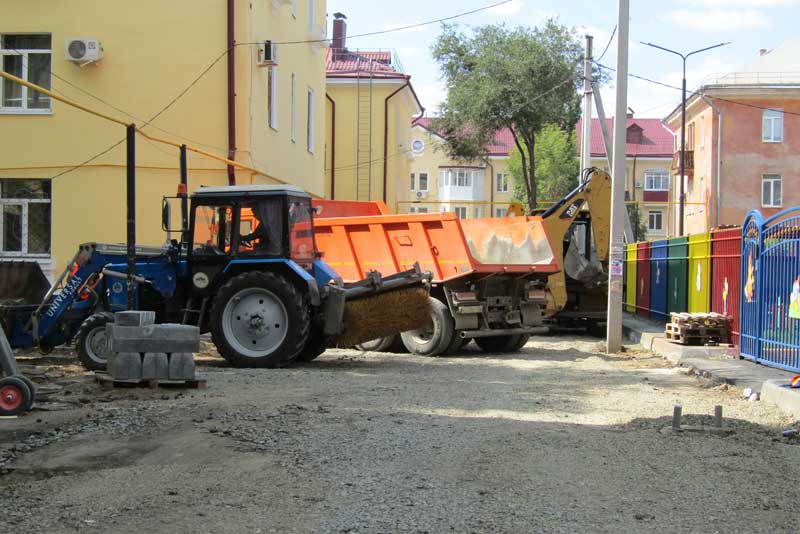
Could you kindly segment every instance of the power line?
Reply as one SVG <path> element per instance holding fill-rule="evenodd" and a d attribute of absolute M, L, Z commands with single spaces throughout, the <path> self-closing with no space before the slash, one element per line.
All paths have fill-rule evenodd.
<path fill-rule="evenodd" d="M 616 24 L 612 31 L 611 35 L 600 57 L 595 60 L 597 62 L 601 61 L 609 49 L 617 30 Z"/>

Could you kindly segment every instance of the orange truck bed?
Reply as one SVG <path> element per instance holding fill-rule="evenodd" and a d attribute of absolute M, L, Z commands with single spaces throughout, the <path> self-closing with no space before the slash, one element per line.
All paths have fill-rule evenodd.
<path fill-rule="evenodd" d="M 338 207 L 336 201 L 315 202 L 323 208 L 314 220 L 317 248 L 324 253 L 323 259 L 340 274 L 345 281 L 362 280 L 368 271 L 377 270 L 385 276 L 410 269 L 417 261 L 423 270 L 429 270 L 434 274 L 433 282 L 443 282 L 470 275 L 489 275 L 507 273 L 547 275 L 557 272 L 561 267 L 553 253 L 539 217 L 518 217 L 460 220 L 452 213 L 384 215 L 326 216 L 333 214 L 349 213 L 360 214 L 380 211 L 379 203 L 360 202 Z"/>

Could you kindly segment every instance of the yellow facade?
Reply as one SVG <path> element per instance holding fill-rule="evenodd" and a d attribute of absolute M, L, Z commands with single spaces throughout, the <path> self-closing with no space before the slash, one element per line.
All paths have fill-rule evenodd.
<path fill-rule="evenodd" d="M 225 2 L 208 0 L 177 0 L 153 4 L 149 10 L 138 3 L 96 0 L 77 4 L 55 0 L 9 0 L 4 6 L 0 33 L 5 43 L 0 52 L 5 56 L 16 54 L 14 35 L 33 34 L 49 37 L 52 75 L 45 79 L 60 95 L 118 118 L 135 123 L 151 134 L 198 147 L 223 157 L 228 156 L 227 14 Z M 235 2 L 236 160 L 259 170 L 261 175 L 236 170 L 237 183 L 284 181 L 301 186 L 316 196 L 324 196 L 325 48 L 316 43 L 278 44 L 278 62 L 273 68 L 276 84 L 277 129 L 268 126 L 267 83 L 270 67 L 259 66 L 259 41 L 281 42 L 319 39 L 325 35 L 325 1 L 319 0 Z M 71 258 L 79 243 L 89 241 L 122 242 L 125 238 L 125 143 L 65 174 L 125 137 L 124 128 L 54 101 L 48 109 L 20 110 L 17 105 L 0 107 L 0 127 L 4 133 L 0 151 L 0 179 L 52 179 L 49 252 L 34 254 L 50 273 Z M 141 138 L 137 137 L 137 238 L 141 244 L 158 244 L 166 239 L 160 227 L 161 196 L 175 194 L 179 178 L 177 149 Z M 189 153 L 189 191 L 200 185 L 228 184 L 227 168 L 216 161 Z M 81 65 L 65 59 L 65 41 L 78 38 L 98 39 L 104 52 L 99 62 Z M 19 251 L 4 249 L 0 239 L 0 257 L 25 255 Z M 181 94 L 177 100 L 150 125 L 144 123 Z M 7 207 L 17 201 L 0 195 L 0 203 Z M 307 133 L 310 122 L 314 140 L 309 150 Z M 309 92 L 312 96 L 313 119 L 309 121 Z M 292 85 L 296 102 L 292 107 Z M 208 67 L 207 73 L 191 84 Z"/>
<path fill-rule="evenodd" d="M 326 107 L 326 197 L 342 200 L 361 200 L 384 201 L 393 208 L 401 193 L 398 183 L 409 174 L 411 155 L 410 143 L 412 118 L 423 111 L 407 79 L 373 79 L 371 89 L 363 88 L 369 81 L 329 76 L 327 84 Z M 370 119 L 359 121 L 358 99 L 359 92 L 370 91 Z M 359 158 L 358 151 L 359 140 L 362 144 L 369 138 L 369 156 Z"/>
<path fill-rule="evenodd" d="M 409 172 L 398 184 L 398 195 L 397 212 L 425 211 L 430 212 L 453 211 L 468 218 L 498 216 L 503 216 L 510 202 L 513 185 L 511 176 L 507 168 L 508 156 L 491 156 L 479 161 L 464 161 L 451 159 L 443 149 L 444 140 L 423 126 L 415 125 L 411 133 L 411 158 Z M 462 187 L 452 185 L 453 173 L 463 172 L 470 186 Z M 425 185 L 425 176 L 427 176 L 427 189 Z"/>

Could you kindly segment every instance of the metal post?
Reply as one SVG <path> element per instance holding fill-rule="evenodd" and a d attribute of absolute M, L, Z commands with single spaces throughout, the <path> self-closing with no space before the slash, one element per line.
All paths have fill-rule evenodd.
<path fill-rule="evenodd" d="M 592 104 L 592 85 L 591 81 L 592 69 L 592 48 L 593 36 L 586 35 L 584 66 L 584 93 L 582 135 L 581 158 L 581 170 L 578 180 L 580 181 L 584 171 L 591 166 Z"/>
<path fill-rule="evenodd" d="M 184 143 L 180 148 L 180 183 L 182 186 L 182 190 L 180 191 L 181 201 L 181 241 L 184 243 L 188 242 L 188 182 L 187 159 L 187 148 Z"/>
<path fill-rule="evenodd" d="M 625 203 L 624 194 L 626 178 L 626 144 L 627 140 L 626 133 L 628 61 L 629 17 L 629 0 L 618 0 L 618 46 L 616 72 L 616 103 L 614 127 L 614 141 L 612 185 L 610 238 L 610 258 L 607 318 L 607 350 L 609 354 L 617 353 L 621 348 L 622 336 L 622 293 L 623 234 Z"/>
<path fill-rule="evenodd" d="M 134 279 L 135 275 L 136 247 L 136 198 L 135 145 L 136 127 L 133 123 L 126 127 L 126 158 L 127 174 L 126 179 L 127 201 L 127 310 L 134 310 L 135 283 Z"/>
<path fill-rule="evenodd" d="M 678 236 L 684 236 L 684 230 L 685 191 L 685 140 L 686 118 L 686 58 L 683 57 L 682 99 L 681 102 L 681 134 L 680 157 L 680 173 L 679 178 L 680 182 L 679 191 L 679 221 Z"/>

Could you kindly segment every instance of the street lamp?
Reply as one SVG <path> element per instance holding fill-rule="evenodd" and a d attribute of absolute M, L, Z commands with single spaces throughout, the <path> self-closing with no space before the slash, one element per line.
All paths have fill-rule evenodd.
<path fill-rule="evenodd" d="M 685 168 L 685 138 L 686 120 L 685 116 L 686 112 L 686 60 L 691 56 L 699 53 L 730 44 L 730 42 L 725 42 L 690 52 L 685 54 L 648 42 L 640 42 L 642 44 L 674 54 L 682 58 L 682 90 L 681 113 L 681 133 L 680 156 L 680 184 L 679 207 L 679 235 L 684 235 L 684 220 L 685 198 L 684 184 Z"/>

